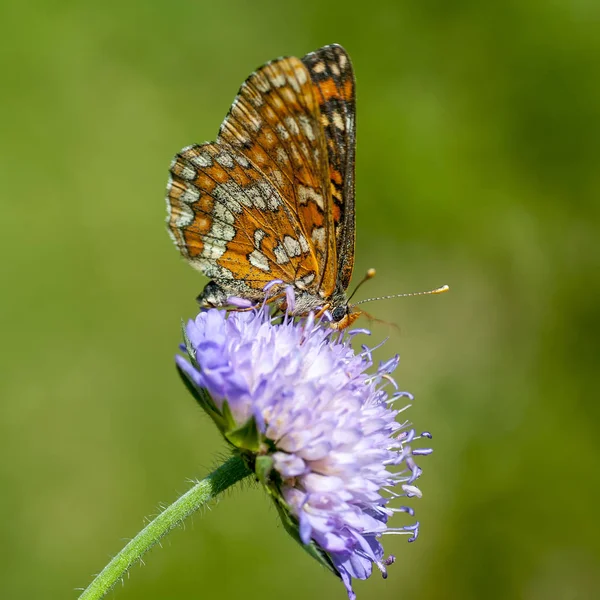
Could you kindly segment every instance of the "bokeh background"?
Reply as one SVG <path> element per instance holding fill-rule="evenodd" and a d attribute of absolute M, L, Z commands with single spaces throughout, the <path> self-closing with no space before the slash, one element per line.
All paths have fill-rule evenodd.
<path fill-rule="evenodd" d="M 387 537 L 385 549 L 399 557 L 386 582 L 377 577 L 356 586 L 360 598 L 600 599 L 599 387 L 600 197 L 600 4 L 589 0 L 550 3 L 546 0 L 332 2 L 154 1 L 56 2 L 8 0 L 0 5 L 0 166 L 2 211 L 0 316 L 2 340 L 0 595 L 6 599 L 73 598 L 161 505 L 170 502 L 218 463 L 225 445 L 178 380 L 172 361 L 180 336 L 180 318 L 195 315 L 194 298 L 206 281 L 179 258 L 164 229 L 164 190 L 171 156 L 185 145 L 212 139 L 240 84 L 257 65 L 282 54 L 300 55 L 333 41 L 343 44 L 353 58 L 358 84 L 357 213 L 357 275 L 374 266 L 379 276 L 361 291 L 361 296 L 425 290 L 448 282 L 453 290 L 444 296 L 386 301 L 369 305 L 374 316 L 398 325 L 371 324 L 375 341 L 391 336 L 378 357 L 401 353 L 398 381 L 418 398 L 410 414 L 417 427 L 433 431 L 436 453 L 422 461 L 424 498 L 414 503 L 422 525 L 418 543 Z M 345 598 L 342 586 L 288 538 L 266 496 L 257 488 L 236 490 L 172 534 L 109 596 L 120 600 L 177 598 Z"/>

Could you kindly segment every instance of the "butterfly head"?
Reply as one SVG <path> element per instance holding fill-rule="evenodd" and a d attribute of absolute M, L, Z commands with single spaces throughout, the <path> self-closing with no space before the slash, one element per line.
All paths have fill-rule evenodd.
<path fill-rule="evenodd" d="M 350 301 L 358 289 L 367 281 L 375 276 L 375 269 L 369 269 L 347 300 L 342 291 L 331 305 L 330 310 L 332 320 L 330 326 L 335 329 L 341 330 L 350 326 L 363 312 L 356 307 L 366 302 L 394 298 L 427 295 L 433 295 L 443 293 L 449 290 L 449 286 L 445 285 L 435 289 L 423 292 L 398 294 L 365 299 L 350 305 Z"/>
<path fill-rule="evenodd" d="M 346 303 L 346 304 L 337 306 L 331 310 L 331 314 L 332 320 L 330 326 L 335 329 L 342 330 L 350 326 L 360 315 L 362 311 L 355 310 L 353 306 Z"/>
<path fill-rule="evenodd" d="M 361 315 L 361 311 L 356 309 L 356 304 L 350 304 L 350 301 L 360 287 L 367 281 L 375 276 L 375 269 L 370 268 L 347 299 L 344 290 L 339 290 L 333 300 L 332 305 L 329 309 L 331 314 L 331 321 L 330 326 L 335 329 L 342 330 L 353 324 L 356 319 Z"/>

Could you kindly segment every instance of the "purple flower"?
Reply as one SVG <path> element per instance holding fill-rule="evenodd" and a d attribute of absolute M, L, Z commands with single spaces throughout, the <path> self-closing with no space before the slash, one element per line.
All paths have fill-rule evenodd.
<path fill-rule="evenodd" d="M 372 366 L 371 350 L 365 346 L 359 355 L 351 347 L 352 336 L 365 330 L 340 333 L 315 320 L 312 314 L 305 318 L 273 317 L 266 305 L 243 312 L 230 312 L 214 309 L 203 311 L 185 327 L 186 347 L 190 362 L 178 355 L 177 364 L 195 395 L 230 443 L 242 455 L 273 498 L 286 529 L 304 548 L 343 580 L 351 600 L 355 598 L 351 578 L 368 579 L 374 563 L 385 577 L 394 557 L 385 558 L 380 539 L 387 534 L 408 534 L 412 542 L 418 534 L 418 524 L 391 528 L 387 521 L 395 512 L 415 513 L 406 506 L 393 507 L 399 498 L 422 495 L 414 483 L 421 473 L 412 457 L 430 453 L 430 449 L 412 449 L 411 443 L 430 434 L 417 435 L 408 422 L 397 422 L 400 411 L 391 406 L 402 397 L 412 398 L 409 393 L 399 392 L 391 375 L 398 363 L 398 356 L 380 365 L 373 374 L 366 371 Z"/>

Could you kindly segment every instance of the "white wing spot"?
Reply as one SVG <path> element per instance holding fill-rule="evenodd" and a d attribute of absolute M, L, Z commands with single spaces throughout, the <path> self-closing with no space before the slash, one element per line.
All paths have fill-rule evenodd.
<path fill-rule="evenodd" d="M 210 167 L 213 163 L 212 158 L 208 153 L 203 153 L 189 158 L 190 162 L 194 165 L 201 168 Z"/>
<path fill-rule="evenodd" d="M 262 124 L 262 119 L 255 114 L 248 112 L 244 114 L 244 120 L 248 125 L 251 130 L 255 133 L 261 130 Z"/>
<path fill-rule="evenodd" d="M 270 175 L 270 176 L 274 183 L 276 187 L 280 188 L 279 189 L 283 188 L 285 184 L 285 180 L 283 175 L 281 171 L 277 170 L 274 170 Z M 275 208 L 271 209 L 275 211 Z M 278 204 L 276 205 L 279 205 L 279 201 Z"/>
<path fill-rule="evenodd" d="M 256 73 L 253 78 L 252 82 L 257 89 L 262 93 L 266 93 L 271 89 L 271 85 L 268 79 L 261 73 Z"/>
<path fill-rule="evenodd" d="M 287 166 L 288 164 L 289 166 L 289 158 L 287 153 L 283 147 L 282 146 L 278 146 L 275 153 L 278 164 Z"/>
<path fill-rule="evenodd" d="M 281 94 L 285 101 L 286 101 L 290 104 L 294 102 L 296 98 L 296 95 L 291 87 L 285 87 L 281 89 Z"/>
<path fill-rule="evenodd" d="M 216 264 L 214 261 L 207 259 L 201 259 L 191 263 L 194 267 L 202 271 L 204 275 L 210 278 L 221 279 L 234 279 L 233 273 L 228 269 Z"/>
<path fill-rule="evenodd" d="M 264 181 L 259 181 L 254 184 L 246 187 L 244 189 L 245 194 L 250 198 L 250 205 L 247 200 L 241 197 L 240 200 L 246 205 L 254 206 L 260 210 L 266 210 L 267 208 L 274 211 L 277 210 L 281 203 L 280 199 L 278 195 L 271 185 Z"/>
<path fill-rule="evenodd" d="M 235 154 L 234 157 L 237 163 L 241 166 L 245 168 L 247 168 L 250 166 L 250 162 L 248 161 L 246 157 L 240 154 Z"/>
<path fill-rule="evenodd" d="M 185 203 L 190 204 L 194 203 L 198 201 L 200 197 L 200 191 L 194 187 L 188 186 L 179 198 L 181 202 Z"/>
<path fill-rule="evenodd" d="M 333 76 L 339 77 L 340 75 L 340 70 L 337 64 L 331 64 L 330 68 L 332 73 L 335 75 Z"/>
<path fill-rule="evenodd" d="M 172 210 L 172 214 L 175 218 L 174 223 L 177 228 L 184 228 L 190 225 L 195 220 L 195 215 L 192 209 L 188 205 L 184 204 L 180 204 L 175 210 Z"/>
<path fill-rule="evenodd" d="M 214 207 L 214 217 L 209 234 L 201 238 L 204 243 L 204 247 L 201 256 L 206 259 L 212 260 L 216 260 L 224 254 L 227 248 L 227 242 L 231 241 L 235 236 L 236 230 L 232 224 L 235 218 L 232 212 L 226 207 L 217 202 Z M 207 276 L 212 277 L 208 272 L 204 272 Z"/>
<path fill-rule="evenodd" d="M 264 254 L 257 250 L 255 250 L 249 254 L 248 258 L 250 263 L 255 267 L 266 272 L 270 271 L 268 260 Z"/>
<path fill-rule="evenodd" d="M 314 190 L 313 188 L 301 185 L 297 185 L 297 190 L 298 198 L 301 204 L 306 204 L 310 201 L 314 202 L 318 205 L 321 210 L 324 210 L 324 204 L 322 195 Z"/>
<path fill-rule="evenodd" d="M 291 134 L 296 136 L 299 134 L 299 130 L 298 125 L 294 119 L 292 117 L 288 116 L 289 117 L 285 117 L 284 122 L 287 129 Z"/>
<path fill-rule="evenodd" d="M 286 79 L 284 75 L 280 73 L 272 77 L 271 76 L 271 81 L 272 85 L 278 88 L 283 87 L 286 83 Z"/>
<path fill-rule="evenodd" d="M 299 241 L 302 252 L 309 252 L 309 246 L 307 241 L 303 234 L 298 237 Z"/>
<path fill-rule="evenodd" d="M 196 170 L 191 167 L 187 165 L 180 165 L 178 175 L 183 179 L 188 181 L 192 181 L 196 179 L 197 175 Z"/>
<path fill-rule="evenodd" d="M 300 85 L 298 81 L 295 77 L 290 77 L 288 81 L 289 84 L 298 95 L 300 93 L 301 89 Z"/>
<path fill-rule="evenodd" d="M 235 181 L 227 181 L 227 182 L 217 185 L 212 193 L 213 198 L 225 206 L 231 211 L 240 214 L 243 210 L 243 209 L 239 200 L 240 192 L 238 185 Z"/>
<path fill-rule="evenodd" d="M 316 62 L 312 67 L 313 72 L 317 73 L 321 73 L 325 71 L 325 64 L 322 62 Z"/>
<path fill-rule="evenodd" d="M 284 264 L 288 262 L 290 260 L 282 245 L 277 245 L 274 249 L 274 253 L 276 260 L 277 264 Z"/>
<path fill-rule="evenodd" d="M 298 118 L 303 131 L 305 135 L 311 142 L 315 140 L 316 137 L 314 133 L 313 126 L 311 122 L 307 116 L 301 113 Z"/>
<path fill-rule="evenodd" d="M 233 159 L 230 153 L 222 152 L 216 156 L 216 160 L 218 164 L 226 168 L 232 168 L 235 164 Z"/>
<path fill-rule="evenodd" d="M 309 154 L 309 150 L 308 146 L 304 140 L 305 139 L 301 139 L 299 143 L 300 148 L 304 154 L 308 156 Z"/>
<path fill-rule="evenodd" d="M 286 235 L 283 240 L 283 244 L 287 252 L 288 256 L 293 257 L 300 256 L 301 252 L 301 247 L 299 242 L 295 239 L 290 236 Z"/>
<path fill-rule="evenodd" d="M 275 211 L 279 208 L 281 201 L 275 189 L 270 184 L 265 181 L 257 181 L 257 182 L 244 188 L 246 195 L 250 197 L 252 206 L 264 211 L 267 209 Z"/>
<path fill-rule="evenodd" d="M 217 260 L 225 253 L 226 249 L 226 244 L 220 240 L 213 240 L 205 237 L 203 238 L 204 246 L 202 253 L 202 257 L 209 260 Z M 207 271 L 206 275 L 211 277 Z"/>
<path fill-rule="evenodd" d="M 260 187 L 259 189 L 258 184 L 254 184 L 244 188 L 245 195 L 249 198 L 249 205 L 257 208 L 260 210 L 266 210 L 266 203 L 261 194 Z M 248 203 L 244 199 L 244 204 Z"/>
<path fill-rule="evenodd" d="M 227 242 L 233 240 L 235 236 L 236 230 L 232 225 L 220 223 L 214 223 L 211 229 L 214 229 L 215 236 L 222 240 Z"/>
<path fill-rule="evenodd" d="M 275 130 L 278 136 L 281 140 L 288 140 L 290 136 L 288 131 L 285 127 L 280 124 L 275 125 Z"/>
<path fill-rule="evenodd" d="M 311 238 L 315 244 L 320 247 L 324 247 L 325 243 L 325 227 L 317 227 L 312 230 Z"/>
<path fill-rule="evenodd" d="M 244 91 L 245 97 L 254 108 L 260 108 L 264 103 L 264 98 L 263 94 L 258 92 L 254 89 L 244 84 Z M 237 103 L 237 101 L 234 101 L 234 107 Z"/>
<path fill-rule="evenodd" d="M 307 81 L 307 76 L 306 69 L 302 66 L 303 67 L 299 66 L 295 68 L 295 72 L 296 78 L 298 82 L 300 85 L 304 85 Z"/>
<path fill-rule="evenodd" d="M 214 212 L 217 219 L 226 223 L 231 224 L 235 223 L 235 217 L 231 210 L 227 207 L 219 203 L 215 203 L 214 208 Z"/>
<path fill-rule="evenodd" d="M 263 230 L 259 229 L 256 229 L 254 233 L 254 242 L 256 249 L 260 249 L 260 245 L 266 234 Z"/>
<path fill-rule="evenodd" d="M 338 111 L 334 111 L 332 115 L 333 119 L 333 123 L 336 127 L 338 129 L 343 131 L 345 128 L 344 123 Z"/>
<path fill-rule="evenodd" d="M 266 195 L 267 206 L 270 210 L 275 211 L 279 208 L 281 202 L 278 196 L 273 188 L 269 185 L 263 182 L 258 183 L 263 189 Z"/>

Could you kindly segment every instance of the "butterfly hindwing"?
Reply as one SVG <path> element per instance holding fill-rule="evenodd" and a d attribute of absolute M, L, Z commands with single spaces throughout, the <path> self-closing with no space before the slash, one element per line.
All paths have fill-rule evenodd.
<path fill-rule="evenodd" d="M 279 193 L 247 159 L 232 148 L 215 143 L 187 147 L 176 156 L 171 169 L 171 181 L 168 194 L 169 210 L 168 225 L 174 240 L 189 263 L 225 288 L 229 287 L 251 299 L 260 299 L 265 284 L 274 279 L 288 281 L 314 274 L 318 267 L 307 241 L 299 231 L 298 220 L 288 208 Z M 231 285 L 232 280 L 241 281 L 244 285 Z"/>

